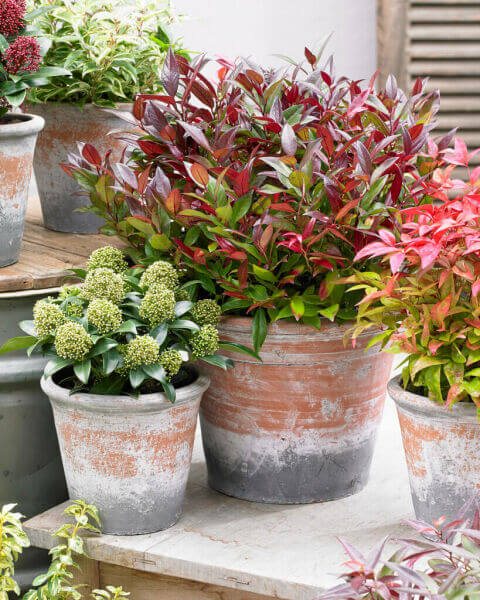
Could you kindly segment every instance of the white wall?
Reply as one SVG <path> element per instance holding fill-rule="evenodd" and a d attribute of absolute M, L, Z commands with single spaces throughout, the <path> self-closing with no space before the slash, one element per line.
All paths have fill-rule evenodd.
<path fill-rule="evenodd" d="M 368 78 L 376 71 L 376 0 L 173 0 L 177 12 L 189 15 L 187 19 L 173 29 L 175 35 L 183 36 L 185 46 L 189 49 L 214 54 L 222 54 L 231 58 L 249 55 L 266 65 L 278 65 L 281 61 L 271 55 L 276 53 L 290 56 L 298 60 L 303 58 L 304 45 L 316 50 L 323 38 L 333 32 L 324 57 L 334 54 L 337 73 L 357 78 Z"/>

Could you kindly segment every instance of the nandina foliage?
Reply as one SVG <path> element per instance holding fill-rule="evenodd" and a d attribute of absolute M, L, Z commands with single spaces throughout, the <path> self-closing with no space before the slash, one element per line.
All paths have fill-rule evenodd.
<path fill-rule="evenodd" d="M 254 316 L 254 338 L 256 349 L 262 344 L 269 321 L 289 317 L 319 327 L 322 316 L 343 321 L 356 316 L 355 295 L 345 295 L 345 286 L 335 284 L 336 279 L 351 273 L 353 258 L 380 228 L 393 229 L 395 209 L 413 204 L 436 167 L 441 166 L 451 135 L 429 145 L 437 152 L 433 156 L 426 148 L 438 104 L 438 94 L 424 92 L 425 82 L 418 79 L 408 99 L 391 76 L 385 89 L 376 93 L 373 79 L 365 85 L 344 77 L 335 78 L 331 59 L 321 68 L 318 58 L 306 49 L 307 62 L 276 71 L 266 70 L 245 59 L 233 64 L 221 59 L 218 82 L 213 82 L 201 73 L 207 59 L 199 56 L 191 62 L 170 52 L 161 77 L 166 95 L 139 96 L 129 120 L 140 128 L 140 135 L 129 134 L 132 146 L 121 163 L 113 165 L 89 145 L 80 147 L 80 156 L 71 157 L 64 169 L 89 190 L 94 212 L 108 220 L 107 232 L 121 236 L 132 246 L 137 261 L 144 252 L 149 259 L 166 253 L 223 304 L 223 310 Z"/>
<path fill-rule="evenodd" d="M 319 600 L 418 600 L 479 598 L 480 590 L 480 514 L 477 508 L 472 511 L 470 502 L 463 507 L 451 522 L 443 516 L 431 524 L 411 519 L 405 521 L 413 530 L 429 537 L 424 539 L 414 538 L 398 539 L 386 537 L 366 555 L 344 540 L 340 540 L 348 557 L 348 561 L 343 565 L 344 571 L 340 577 L 344 582 L 320 594 Z M 473 512 L 473 518 L 465 518 L 468 511 Z"/>
<path fill-rule="evenodd" d="M 390 351 L 408 353 L 408 360 L 403 372 L 404 386 L 427 394 L 431 400 L 449 405 L 459 400 L 470 399 L 480 408 L 480 200 L 479 185 L 480 167 L 469 169 L 470 181 L 466 184 L 450 178 L 452 167 L 459 165 L 466 166 L 477 151 L 469 154 L 463 141 L 456 138 L 455 149 L 445 154 L 445 159 L 451 164 L 430 183 L 426 192 L 438 202 L 400 210 L 400 229 L 395 235 L 390 230 L 379 230 L 379 239 L 366 245 L 357 255 L 357 261 L 379 257 L 390 265 L 388 269 L 378 272 L 357 273 L 356 278 L 367 292 L 360 305 L 358 332 L 371 324 L 383 323 L 387 329 L 373 341 L 391 342 Z M 457 197 L 449 198 L 449 193 L 455 192 Z"/>

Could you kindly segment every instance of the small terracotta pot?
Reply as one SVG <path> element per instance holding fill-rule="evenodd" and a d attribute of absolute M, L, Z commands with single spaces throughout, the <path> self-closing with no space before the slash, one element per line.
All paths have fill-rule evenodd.
<path fill-rule="evenodd" d="M 150 533 L 168 528 L 176 522 L 180 516 L 190 465 L 200 400 L 209 383 L 208 377 L 201 375 L 193 383 L 177 390 L 177 400 L 172 405 L 163 393 L 140 395 L 137 399 L 124 395 L 112 396 L 77 393 L 70 395 L 70 391 L 55 384 L 51 378 L 41 380 L 42 389 L 48 396 L 52 405 L 70 499 L 82 499 L 96 506 L 99 510 L 103 532 L 116 535 L 130 535 Z"/>
<path fill-rule="evenodd" d="M 40 117 L 28 114 L 8 113 L 0 125 L 0 268 L 18 262 L 25 221 L 29 186 L 31 178 L 34 151 L 38 133 L 44 127 L 44 120 Z"/>
<path fill-rule="evenodd" d="M 38 145 L 34 163 L 35 174 L 45 226 L 51 230 L 73 233 L 95 233 L 106 223 L 94 214 L 89 212 L 77 212 L 76 209 L 88 205 L 89 200 L 75 181 L 63 172 L 59 165 L 67 160 L 68 153 L 77 152 L 77 141 L 93 144 L 101 154 L 112 148 L 112 163 L 117 162 L 125 146 L 115 135 L 108 135 L 113 130 L 129 130 L 132 126 L 110 112 L 93 105 L 78 106 L 74 104 L 48 102 L 41 104 L 32 104 L 28 107 L 31 112 L 44 118 L 46 125 L 38 140 Z M 132 104 L 121 104 L 119 110 L 130 113 Z"/>
<path fill-rule="evenodd" d="M 478 420 L 476 408 L 473 403 L 461 402 L 448 409 L 431 401 L 427 398 L 404 390 L 400 382 L 400 376 L 389 381 L 388 392 L 396 403 L 409 476 L 413 505 L 418 519 L 430 523 L 443 516 L 450 520 L 480 491 L 480 424 Z"/>
<path fill-rule="evenodd" d="M 225 372 L 206 366 L 213 384 L 202 401 L 200 416 L 210 487 L 229 495 L 253 501 L 285 504 L 332 500 L 356 493 L 367 483 L 377 429 L 382 417 L 386 387 L 392 365 L 392 357 L 375 349 L 364 350 L 371 335 L 360 336 L 356 349 L 344 346 L 343 335 L 352 324 L 338 325 L 326 321 L 320 331 L 305 325 L 279 321 L 270 326 L 266 340 L 261 350 L 262 363 L 243 355 L 221 351 L 235 360 L 235 368 Z M 251 318 L 231 317 L 223 320 L 219 329 L 221 339 L 251 346 Z"/>

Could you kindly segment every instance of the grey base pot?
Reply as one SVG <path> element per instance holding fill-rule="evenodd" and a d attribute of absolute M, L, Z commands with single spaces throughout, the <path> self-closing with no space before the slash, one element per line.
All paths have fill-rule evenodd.
<path fill-rule="evenodd" d="M 32 173 L 33 156 L 38 133 L 43 127 L 44 123 L 43 119 L 37 116 L 26 114 L 8 113 L 0 125 L 0 268 L 13 264 L 18 261 L 23 234 L 26 214 L 29 186 Z"/>
<path fill-rule="evenodd" d="M 70 395 L 69 390 L 58 386 L 50 379 L 43 378 L 41 384 L 52 405 L 70 497 L 74 499 L 81 498 L 98 508 L 104 534 L 131 535 L 150 533 L 168 528 L 180 517 L 190 465 L 199 406 L 202 395 L 209 384 L 208 376 L 199 376 L 193 383 L 178 390 L 176 402 L 172 405 L 163 393 L 141 395 L 136 399 L 129 396 L 112 396 L 78 393 Z"/>
<path fill-rule="evenodd" d="M 460 402 L 449 409 L 430 401 L 425 397 L 404 390 L 398 377 L 391 380 L 388 386 L 389 393 L 396 403 L 409 476 L 413 505 L 417 519 L 431 523 L 442 516 L 451 521 L 463 507 L 473 499 L 478 497 L 480 489 L 480 424 L 478 420 L 476 407 L 472 403 Z"/>
<path fill-rule="evenodd" d="M 96 233 L 106 223 L 94 214 L 89 212 L 78 212 L 76 209 L 90 205 L 90 200 L 77 183 L 64 172 L 59 165 L 67 161 L 68 153 L 77 153 L 77 142 L 91 143 L 102 155 L 109 149 L 113 149 L 112 162 L 118 161 L 125 144 L 109 133 L 113 130 L 128 130 L 132 128 L 129 124 L 113 114 L 93 105 L 87 105 L 82 108 L 74 104 L 48 103 L 28 105 L 32 113 L 42 116 L 45 120 L 46 125 L 38 140 L 37 152 L 35 156 L 34 169 L 45 226 L 55 231 L 87 234 Z M 127 112 L 131 110 L 131 104 L 122 104 L 118 109 Z"/>
<path fill-rule="evenodd" d="M 67 499 L 67 492 L 51 408 L 48 399 L 40 389 L 40 381 L 47 359 L 37 356 L 29 359 L 24 351 L 0 355 L 0 505 L 17 502 L 20 513 L 32 517 Z M 31 318 L 33 305 L 38 299 L 46 296 L 50 290 L 0 294 L 0 345 L 15 335 L 23 335 L 16 325 L 18 321 Z M 47 551 L 28 547 L 20 557 L 16 570 L 16 576 L 22 588 L 29 586 L 36 575 L 43 571 L 49 562 Z"/>

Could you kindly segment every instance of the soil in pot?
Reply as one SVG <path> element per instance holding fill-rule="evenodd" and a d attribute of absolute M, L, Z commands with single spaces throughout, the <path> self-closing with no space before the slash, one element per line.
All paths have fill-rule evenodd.
<path fill-rule="evenodd" d="M 16 114 L 6 114 L 0 123 L 0 267 L 8 266 L 17 262 L 19 256 L 25 221 L 29 187 L 32 171 L 33 158 L 38 132 L 43 128 L 44 122 L 39 116 Z"/>
<path fill-rule="evenodd" d="M 417 519 L 430 523 L 443 516 L 450 520 L 480 491 L 480 425 L 475 404 L 467 402 L 458 402 L 449 410 L 416 393 L 403 389 L 399 377 L 391 380 L 388 386 L 389 393 L 396 403 L 409 477 L 413 505 Z"/>
<path fill-rule="evenodd" d="M 392 357 L 373 348 L 364 351 L 371 335 L 359 337 L 356 349 L 344 346 L 343 335 L 352 324 L 339 326 L 325 321 L 322 332 L 305 325 L 280 321 L 271 325 L 261 352 L 263 363 L 242 355 L 224 352 L 235 360 L 235 368 L 226 372 L 205 367 L 213 383 L 202 401 L 200 416 L 210 487 L 226 494 L 251 501 L 289 504 L 332 500 L 356 493 L 367 483 L 377 430 L 382 416 L 387 383 L 391 369 Z M 223 320 L 219 329 L 221 340 L 250 345 L 251 318 L 231 317 Z"/>
<path fill-rule="evenodd" d="M 83 193 L 79 185 L 58 166 L 67 159 L 68 153 L 77 152 L 77 142 L 91 143 L 102 154 L 113 148 L 112 163 L 117 162 L 126 144 L 117 139 L 118 135 L 109 135 L 114 130 L 127 130 L 132 127 L 113 113 L 92 105 L 78 106 L 74 104 L 49 102 L 40 104 L 31 104 L 28 109 L 45 119 L 46 126 L 39 138 L 34 164 L 35 174 L 45 227 L 57 231 L 75 233 L 97 233 L 104 221 L 91 212 L 78 212 L 77 209 L 90 204 L 89 198 Z M 131 104 L 123 104 L 118 109 L 127 112 L 131 110 Z"/>
<path fill-rule="evenodd" d="M 110 396 L 71 392 L 51 379 L 42 379 L 42 387 L 51 400 L 70 497 L 83 499 L 99 508 L 103 532 L 118 535 L 131 535 L 149 533 L 165 529 L 174 524 L 180 516 L 190 465 L 199 406 L 202 395 L 209 383 L 208 377 L 195 375 L 193 383 L 183 380 L 184 385 L 177 390 L 177 401 L 173 404 L 161 393 L 140 394 L 137 398 L 126 395 Z"/>

